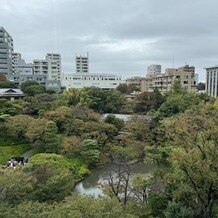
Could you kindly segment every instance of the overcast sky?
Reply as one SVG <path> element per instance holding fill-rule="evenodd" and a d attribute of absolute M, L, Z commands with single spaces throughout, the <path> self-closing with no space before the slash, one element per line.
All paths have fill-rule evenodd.
<path fill-rule="evenodd" d="M 64 72 L 75 72 L 75 53 L 85 55 L 88 50 L 90 57 L 90 72 L 97 73 L 115 73 L 123 76 L 124 78 L 134 76 L 144 76 L 147 70 L 147 66 L 151 64 L 161 64 L 164 72 L 165 68 L 173 66 L 173 56 L 175 68 L 181 66 L 186 63 L 195 66 L 202 82 L 205 77 L 205 72 L 203 68 L 212 65 L 218 64 L 218 0 L 0 0 L 0 26 L 4 27 L 14 39 L 14 50 L 21 53 L 23 57 L 26 61 L 30 62 L 34 59 L 43 59 L 47 52 L 57 52 L 62 54 L 62 67 Z"/>

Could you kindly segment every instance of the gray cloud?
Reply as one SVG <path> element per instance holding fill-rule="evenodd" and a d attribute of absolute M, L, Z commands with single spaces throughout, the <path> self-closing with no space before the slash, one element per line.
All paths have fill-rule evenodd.
<path fill-rule="evenodd" d="M 13 37 L 16 51 L 21 53 L 28 62 L 35 58 L 43 58 L 47 52 L 59 52 L 62 54 L 63 70 L 66 72 L 73 72 L 75 67 L 74 61 L 75 53 L 84 54 L 89 50 L 90 56 L 90 66 L 92 72 L 118 73 L 125 77 L 139 75 L 143 76 L 149 64 L 157 63 L 162 64 L 164 68 L 172 67 L 173 63 L 173 56 L 175 61 L 175 66 L 179 67 L 187 63 L 195 66 L 200 75 L 200 79 L 204 81 L 204 67 L 217 64 L 218 60 L 218 31 L 217 27 L 218 21 L 218 15 L 217 10 L 218 4 L 217 0 L 182 0 L 94 0 L 9 0 L 0 0 L 0 25 L 4 26 Z"/>

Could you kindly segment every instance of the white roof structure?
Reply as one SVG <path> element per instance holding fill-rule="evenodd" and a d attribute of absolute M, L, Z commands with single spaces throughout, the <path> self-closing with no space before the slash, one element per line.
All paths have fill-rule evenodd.
<path fill-rule="evenodd" d="M 0 98 L 4 98 L 5 96 L 5 98 L 12 97 L 22 97 L 24 96 L 24 92 L 23 94 L 22 90 L 18 89 L 8 88 L 0 88 Z"/>

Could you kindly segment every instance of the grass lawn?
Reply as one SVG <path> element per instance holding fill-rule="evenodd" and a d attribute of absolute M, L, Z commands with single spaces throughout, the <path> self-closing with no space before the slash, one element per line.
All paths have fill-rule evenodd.
<path fill-rule="evenodd" d="M 21 145 L 5 146 L 0 147 L 0 165 L 2 165 L 6 164 L 7 161 L 13 156 L 20 156 L 28 150 L 32 149 L 31 148 L 29 144 L 19 144 Z"/>

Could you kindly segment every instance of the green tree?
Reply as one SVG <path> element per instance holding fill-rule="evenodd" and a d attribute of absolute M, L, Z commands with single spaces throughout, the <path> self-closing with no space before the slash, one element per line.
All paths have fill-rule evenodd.
<path fill-rule="evenodd" d="M 30 96 L 35 96 L 35 95 L 44 93 L 46 90 L 44 86 L 40 85 L 32 85 L 27 87 L 26 87 L 24 91 L 24 93 Z"/>
<path fill-rule="evenodd" d="M 58 129 L 56 123 L 52 121 L 48 121 L 46 124 L 43 136 L 42 138 L 44 143 L 45 143 L 45 148 L 46 152 L 50 152 L 51 153 L 60 151 L 61 145 L 61 138 L 59 134 L 58 136 Z"/>
<path fill-rule="evenodd" d="M 0 88 L 17 88 L 16 84 L 10 81 L 6 81 L 2 80 L 4 81 L 0 81 Z"/>
<path fill-rule="evenodd" d="M 6 170 L 1 169 L 0 172 L 0 202 L 7 202 L 11 204 L 15 204 L 20 202 L 24 200 L 27 200 L 31 192 L 33 191 L 35 183 L 36 182 L 34 178 L 23 172 L 19 170 L 10 169 L 6 169 Z"/>
<path fill-rule="evenodd" d="M 81 146 L 80 155 L 84 162 L 88 164 L 89 165 L 97 165 L 99 163 L 100 157 L 100 152 L 98 146 L 98 142 L 95 140 L 88 139 L 83 141 Z"/>
<path fill-rule="evenodd" d="M 130 84 L 122 83 L 121 85 L 120 83 L 116 89 L 117 90 L 121 93 L 124 94 L 129 94 L 133 92 L 134 91 L 140 91 L 140 90 L 137 86 Z"/>
<path fill-rule="evenodd" d="M 30 122 L 27 129 L 25 133 L 25 137 L 31 142 L 42 141 L 42 137 L 44 133 L 46 124 L 48 121 L 46 119 L 42 118 L 37 118 L 39 119 L 35 119 Z"/>
<path fill-rule="evenodd" d="M 35 81 L 27 81 L 21 84 L 21 90 L 24 91 L 25 91 L 26 88 L 33 85 L 39 85 L 39 83 Z"/>
<path fill-rule="evenodd" d="M 112 124 L 120 131 L 124 126 L 124 122 L 123 120 L 118 118 L 114 115 L 113 114 L 109 114 L 105 119 L 106 124 L 107 123 Z"/>
<path fill-rule="evenodd" d="M 212 217 L 212 213 L 218 193 L 218 167 L 217 163 L 218 155 L 218 138 L 217 140 L 218 132 L 218 107 L 210 104 L 199 109 L 188 110 L 177 118 L 172 120 L 167 120 L 165 124 L 168 135 L 168 144 L 172 145 L 174 148 L 171 153 L 169 160 L 172 166 L 171 170 L 166 173 L 164 179 L 169 187 L 173 187 L 172 192 L 173 199 L 176 203 L 181 202 L 187 208 L 191 207 L 196 215 L 194 216 L 205 217 Z"/>
<path fill-rule="evenodd" d="M 18 116 L 10 117 L 8 118 L 6 123 L 5 124 L 6 129 L 9 136 L 13 138 L 19 139 L 23 139 L 25 138 L 25 134 L 28 129 L 29 124 L 33 121 L 34 121 L 34 118 L 31 117 L 26 115 L 16 115 Z"/>
<path fill-rule="evenodd" d="M 193 215 L 193 210 L 190 208 L 186 208 L 188 207 L 184 206 L 180 203 L 171 202 L 167 207 L 167 208 L 165 212 L 165 214 L 166 218 L 172 218 L 176 217 L 181 218 L 186 218 L 193 217 L 194 213 Z"/>
<path fill-rule="evenodd" d="M 17 115 L 21 113 L 23 108 L 18 104 L 16 103 L 18 102 L 12 102 L 6 99 L 0 99 L 0 115 L 6 114 L 14 116 L 15 115 Z"/>
<path fill-rule="evenodd" d="M 78 105 L 83 106 L 89 106 L 92 101 L 89 94 L 89 90 L 87 89 L 80 89 L 82 90 L 75 89 L 71 89 L 67 91 L 66 90 L 63 94 L 63 98 L 64 96 L 67 100 L 69 105 L 74 105 L 74 106 Z"/>
<path fill-rule="evenodd" d="M 164 98 L 158 90 L 153 91 L 155 92 L 144 92 L 136 96 L 134 100 L 135 105 L 134 106 L 134 111 L 137 113 L 141 113 L 146 114 L 149 110 L 154 109 L 158 109 L 163 102 L 164 100 Z"/>
<path fill-rule="evenodd" d="M 36 179 L 36 184 L 35 184 L 33 192 L 31 192 L 31 199 L 41 201 L 58 201 L 63 200 L 66 196 L 70 194 L 75 181 L 75 179 L 70 171 L 73 169 L 73 165 L 66 159 L 60 155 L 52 154 L 38 154 L 30 158 L 28 165 L 23 168 L 23 171 L 27 173 Z"/>

